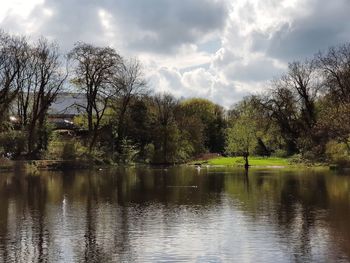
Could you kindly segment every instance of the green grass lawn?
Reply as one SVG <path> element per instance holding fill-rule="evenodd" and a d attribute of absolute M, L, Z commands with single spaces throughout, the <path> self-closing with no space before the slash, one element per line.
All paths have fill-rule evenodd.
<path fill-rule="evenodd" d="M 250 157 L 249 160 L 249 164 L 252 166 L 286 166 L 290 165 L 290 164 L 287 158 L 269 157 Z M 239 166 L 244 165 L 244 159 L 241 157 L 220 157 L 216 158 L 207 160 L 195 161 L 191 162 L 191 164 L 199 163 L 211 165 L 215 165 L 234 166 Z"/>

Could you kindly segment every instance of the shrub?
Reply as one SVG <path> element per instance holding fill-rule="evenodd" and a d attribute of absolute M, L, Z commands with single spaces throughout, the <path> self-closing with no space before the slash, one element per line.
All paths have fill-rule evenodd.
<path fill-rule="evenodd" d="M 132 145 L 132 141 L 127 139 L 123 139 L 121 145 L 121 151 L 119 155 L 118 156 L 118 160 L 121 162 L 125 164 L 133 162 L 135 158 L 138 153 L 137 147 L 133 144 Z"/>
<path fill-rule="evenodd" d="M 144 149 L 144 158 L 146 162 L 152 162 L 153 159 L 155 154 L 155 148 L 154 144 L 150 143 L 151 144 L 147 144 Z"/>
<path fill-rule="evenodd" d="M 62 153 L 61 154 L 61 158 L 64 160 L 74 160 L 78 157 L 77 154 L 77 148 L 75 143 L 73 142 L 65 142 L 63 145 Z"/>
<path fill-rule="evenodd" d="M 3 155 L 10 157 L 17 157 L 19 156 L 25 151 L 26 147 L 26 137 L 24 132 L 20 131 L 17 131 L 11 130 L 6 132 L 0 133 L 0 144 L 2 149 L 0 149 Z"/>
<path fill-rule="evenodd" d="M 295 164 L 300 164 L 305 163 L 305 160 L 303 158 L 301 154 L 295 154 L 291 156 L 289 160 L 290 163 Z"/>
<path fill-rule="evenodd" d="M 327 143 L 326 148 L 326 154 L 329 160 L 330 161 L 340 165 L 350 164 L 350 157 L 348 148 L 346 144 L 344 143 L 340 143 L 335 141 L 331 141 Z"/>
<path fill-rule="evenodd" d="M 74 160 L 79 159 L 88 159 L 87 153 L 88 153 L 87 147 L 83 146 L 79 138 L 72 136 L 70 137 L 65 134 L 63 135 L 57 132 L 54 132 L 49 143 L 45 158 L 50 159 Z"/>
<path fill-rule="evenodd" d="M 194 149 L 192 145 L 189 141 L 185 140 L 181 140 L 179 143 L 174 160 L 174 161 L 178 163 L 182 163 L 190 159 L 194 152 Z"/>
<path fill-rule="evenodd" d="M 276 151 L 275 149 L 273 156 L 275 157 L 284 158 L 288 157 L 288 154 L 286 150 L 282 149 L 277 149 Z"/>

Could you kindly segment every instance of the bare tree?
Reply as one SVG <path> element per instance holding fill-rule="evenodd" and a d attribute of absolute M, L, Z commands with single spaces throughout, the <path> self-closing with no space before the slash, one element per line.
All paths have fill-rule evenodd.
<path fill-rule="evenodd" d="M 326 93 L 322 101 L 322 107 L 319 116 L 319 126 L 320 130 L 324 135 L 322 136 L 335 139 L 346 144 L 350 151 L 350 143 L 349 139 L 350 129 L 349 121 L 350 107 L 350 42 L 336 47 L 332 47 L 325 53 L 319 52 L 316 57 L 318 68 L 321 70 L 324 82 Z"/>
<path fill-rule="evenodd" d="M 34 100 L 34 93 L 36 85 L 36 80 L 35 75 L 37 74 L 38 56 L 36 56 L 34 51 L 34 47 L 28 45 L 27 52 L 28 56 L 28 60 L 23 70 L 23 75 L 24 77 L 20 79 L 17 83 L 17 87 L 18 91 L 17 98 L 16 111 L 18 119 L 19 117 L 19 122 L 22 129 L 26 129 L 32 115 L 31 112 Z"/>
<path fill-rule="evenodd" d="M 279 80 L 277 80 L 272 82 L 272 87 L 270 91 L 266 95 L 261 97 L 261 99 L 255 101 L 260 104 L 261 109 L 266 112 L 266 115 L 274 122 L 278 125 L 281 135 L 285 141 L 287 145 L 287 150 L 289 153 L 293 153 L 297 151 L 297 139 L 299 135 L 298 119 L 298 115 L 297 102 L 295 97 L 292 91 L 284 87 L 281 84 Z"/>
<path fill-rule="evenodd" d="M 27 49 L 28 51 L 28 45 L 26 39 L 22 37 L 17 37 L 11 36 L 5 33 L 0 31 L 0 124 L 3 121 L 13 101 L 16 97 L 18 92 L 18 83 L 22 81 L 24 77 L 24 72 L 28 58 Z"/>
<path fill-rule="evenodd" d="M 41 149 L 45 148 L 45 135 L 41 133 L 44 129 L 45 119 L 50 106 L 55 100 L 58 94 L 62 89 L 65 81 L 68 75 L 68 70 L 63 68 L 62 60 L 59 54 L 57 45 L 53 43 L 49 43 L 46 39 L 40 39 L 30 50 L 30 63 L 28 63 L 27 72 L 27 78 L 22 87 L 21 85 L 21 90 L 25 89 L 27 92 L 24 103 L 28 104 L 22 108 L 27 110 L 25 119 L 22 117 L 24 123 L 28 134 L 28 154 L 35 156 Z M 29 104 L 30 106 L 30 112 L 28 112 Z M 20 96 L 23 96 L 22 91 Z"/>
<path fill-rule="evenodd" d="M 112 107 L 117 111 L 117 143 L 116 141 L 117 148 L 119 151 L 120 144 L 125 135 L 125 127 L 124 123 L 127 110 L 133 98 L 146 93 L 147 89 L 146 83 L 143 77 L 141 64 L 138 60 L 134 59 L 124 60 L 119 69 L 118 74 L 114 76 L 113 81 L 114 95 L 115 93 L 114 100 Z"/>
<path fill-rule="evenodd" d="M 121 64 L 121 58 L 114 49 L 107 47 L 98 47 L 84 43 L 77 43 L 74 49 L 69 53 L 69 57 L 75 62 L 74 75 L 72 81 L 76 86 L 80 92 L 84 93 L 86 100 L 86 105 L 77 105 L 83 109 L 87 115 L 88 121 L 88 130 L 91 138 L 89 148 L 91 151 L 95 145 L 100 127 L 101 121 L 104 116 L 107 107 L 111 98 L 116 91 L 112 87 L 112 80 L 114 80 Z"/>
<path fill-rule="evenodd" d="M 303 62 L 296 62 L 290 63 L 288 68 L 288 72 L 281 77 L 280 84 L 285 88 L 290 90 L 294 93 L 300 108 L 300 116 L 306 127 L 306 128 L 311 129 L 314 125 L 316 121 L 315 102 L 316 99 L 321 86 L 320 78 L 313 61 L 307 61 Z"/>
<path fill-rule="evenodd" d="M 321 88 L 322 83 L 319 72 L 314 61 L 306 61 L 302 62 L 294 62 L 289 64 L 287 72 L 278 79 L 272 82 L 271 89 L 267 96 L 263 97 L 260 104 L 270 117 L 278 126 L 282 136 L 286 143 L 288 153 L 293 153 L 298 152 L 301 148 L 305 149 L 310 146 L 311 142 L 319 139 L 314 136 L 313 129 L 315 128 L 317 119 L 315 104 Z"/>
<path fill-rule="evenodd" d="M 350 103 L 350 43 L 349 43 L 336 47 L 331 47 L 326 54 L 319 52 L 316 57 L 318 66 L 322 71 L 325 78 L 325 86 L 333 98 L 337 102 L 344 103 L 342 104 Z"/>

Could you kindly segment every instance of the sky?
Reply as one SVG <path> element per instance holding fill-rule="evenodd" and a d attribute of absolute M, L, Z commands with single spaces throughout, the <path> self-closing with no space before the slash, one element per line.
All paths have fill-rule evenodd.
<path fill-rule="evenodd" d="M 33 39 L 43 36 L 58 42 L 63 53 L 69 51 L 78 40 L 100 46 L 110 46 L 116 49 L 122 56 L 138 58 L 142 63 L 145 77 L 151 89 L 157 92 L 169 92 L 178 97 L 201 97 L 209 99 L 224 106 L 229 107 L 247 95 L 262 92 L 269 87 L 269 81 L 285 72 L 288 62 L 312 57 L 317 51 L 324 51 L 330 46 L 346 43 L 350 40 L 350 0 L 167 0 L 0 0 L 0 28 L 10 33 L 28 35 Z"/>

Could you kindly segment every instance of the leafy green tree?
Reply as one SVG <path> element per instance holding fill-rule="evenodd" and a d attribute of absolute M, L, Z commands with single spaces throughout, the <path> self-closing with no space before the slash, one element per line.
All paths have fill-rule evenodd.
<path fill-rule="evenodd" d="M 151 143 L 152 143 L 152 139 L 153 129 L 152 125 L 155 121 L 154 114 L 151 113 L 150 103 L 150 99 L 146 96 L 133 98 L 129 105 L 129 109 L 126 113 L 124 122 L 123 132 L 132 142 L 138 149 L 137 160 L 144 161 L 149 158 L 149 152 L 145 147 Z"/>
<path fill-rule="evenodd" d="M 174 149 L 174 143 L 176 143 L 177 135 L 177 129 L 174 117 L 174 110 L 178 102 L 172 95 L 168 94 L 159 94 L 154 97 L 154 104 L 156 120 L 155 135 L 155 144 L 156 152 L 158 152 L 158 161 L 164 163 L 168 163 L 173 161 Z"/>
<path fill-rule="evenodd" d="M 181 133 L 182 140 L 186 140 L 191 146 L 192 150 L 192 155 L 197 156 L 207 151 L 204 142 L 204 130 L 205 126 L 199 118 L 195 116 L 188 116 L 183 112 L 181 107 L 177 108 L 176 118 L 177 126 Z M 189 156 L 192 157 L 194 156 Z"/>
<path fill-rule="evenodd" d="M 254 118 L 254 109 L 248 104 L 242 104 L 237 107 L 238 108 L 236 117 L 232 120 L 232 124 L 226 131 L 227 136 L 226 141 L 226 152 L 229 154 L 233 154 L 238 155 L 243 157 L 245 161 L 245 168 L 248 169 L 249 165 L 249 157 L 254 151 L 258 144 L 258 129 L 256 120 Z"/>
<path fill-rule="evenodd" d="M 200 143 L 210 152 L 217 152 L 221 153 L 224 152 L 225 138 L 224 131 L 226 127 L 226 122 L 224 116 L 224 110 L 221 106 L 214 103 L 206 99 L 198 98 L 194 98 L 192 99 L 188 99 L 181 102 L 180 105 L 181 110 L 186 118 L 196 119 L 199 128 L 201 125 L 202 139 L 203 141 Z"/>

